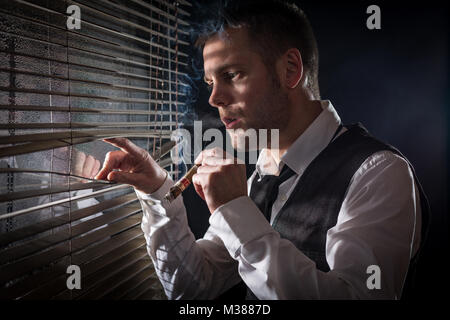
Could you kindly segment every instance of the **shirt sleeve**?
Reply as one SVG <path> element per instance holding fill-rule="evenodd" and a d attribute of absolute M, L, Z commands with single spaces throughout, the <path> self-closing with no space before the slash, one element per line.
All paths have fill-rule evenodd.
<path fill-rule="evenodd" d="M 412 247 L 416 226 L 416 214 L 420 207 L 417 203 L 417 192 L 412 172 L 406 161 L 390 152 L 384 151 L 370 156 L 355 173 L 339 213 L 336 226 L 327 231 L 326 256 L 331 271 L 325 272 L 316 269 L 315 263 L 294 246 L 290 241 L 281 238 L 265 219 L 257 207 L 249 197 L 238 198 L 218 208 L 210 218 L 211 229 L 220 237 L 231 256 L 239 262 L 239 273 L 248 286 L 259 299 L 399 299 L 412 252 Z M 380 289 L 373 285 L 371 277 L 379 270 Z M 375 273 L 370 265 L 378 267 Z"/>
<path fill-rule="evenodd" d="M 237 262 L 231 258 L 221 239 L 211 232 L 207 232 L 202 240 L 196 240 L 188 225 L 185 207 L 181 196 L 171 203 L 161 200 L 174 183 L 169 176 L 162 186 L 153 194 L 145 194 L 135 189 L 143 210 L 143 216 L 141 225 L 146 241 L 148 254 L 151 258 L 158 276 L 168 298 L 173 299 L 213 299 L 234 285 L 240 280 L 237 270 Z"/>

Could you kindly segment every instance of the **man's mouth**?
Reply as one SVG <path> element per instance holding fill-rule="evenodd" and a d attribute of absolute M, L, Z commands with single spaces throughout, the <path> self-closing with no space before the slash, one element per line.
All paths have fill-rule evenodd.
<path fill-rule="evenodd" d="M 227 129 L 231 129 L 237 125 L 239 121 L 239 119 L 235 118 L 224 117 L 222 120 L 222 121 L 225 125 Z"/>

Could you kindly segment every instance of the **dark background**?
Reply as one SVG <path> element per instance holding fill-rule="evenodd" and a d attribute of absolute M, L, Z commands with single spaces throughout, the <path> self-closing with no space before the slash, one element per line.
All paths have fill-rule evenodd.
<path fill-rule="evenodd" d="M 429 299 L 443 298 L 447 288 L 448 280 L 446 269 L 449 251 L 448 186 L 448 138 L 449 134 L 448 37 L 448 5 L 443 2 L 428 1 L 424 4 L 399 1 L 341 1 L 329 2 L 317 1 L 295 1 L 306 13 L 313 27 L 318 44 L 320 65 L 319 76 L 321 99 L 330 99 L 345 124 L 361 121 L 372 134 L 398 148 L 412 163 L 428 197 L 432 211 L 431 230 L 419 268 L 419 297 Z M 186 127 L 191 130 L 192 120 L 208 120 L 203 123 L 203 128 L 217 127 L 223 130 L 216 110 L 208 105 L 208 94 L 201 80 L 202 60 L 194 59 L 191 72 L 194 83 L 194 97 Z M 205 205 L 195 193 L 192 187 L 184 195 L 190 226 L 197 238 L 202 236 L 208 226 L 209 213 Z M 366 26 L 367 15 L 366 10 L 370 4 L 377 4 L 381 10 L 381 30 L 369 30 Z M 194 5 L 193 22 L 199 21 L 210 12 L 211 1 L 197 1 Z M 254 168 L 248 167 L 249 172 Z"/>

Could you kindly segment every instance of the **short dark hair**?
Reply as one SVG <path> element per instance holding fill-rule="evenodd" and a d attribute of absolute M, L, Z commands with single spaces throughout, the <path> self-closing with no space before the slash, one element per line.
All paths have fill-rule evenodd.
<path fill-rule="evenodd" d="M 318 52 L 316 40 L 311 26 L 304 12 L 294 4 L 279 0 L 229 0 L 222 4 L 215 13 L 211 13 L 206 20 L 201 23 L 199 34 L 194 45 L 202 50 L 207 40 L 216 34 L 222 32 L 227 28 L 235 28 L 244 27 L 248 30 L 250 38 L 255 42 L 257 49 L 267 66 L 274 66 L 275 61 L 290 48 L 297 48 L 301 54 L 305 73 L 309 79 L 308 86 L 315 99 L 320 99 L 320 94 L 318 82 Z"/>

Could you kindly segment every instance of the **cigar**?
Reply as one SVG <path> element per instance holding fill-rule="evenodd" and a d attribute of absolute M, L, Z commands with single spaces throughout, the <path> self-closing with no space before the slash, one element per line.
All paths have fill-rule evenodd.
<path fill-rule="evenodd" d="M 164 199 L 170 202 L 171 202 L 177 198 L 192 182 L 192 178 L 195 173 L 196 173 L 198 168 L 201 165 L 194 165 L 191 169 L 187 171 L 185 175 L 173 186 L 165 196 Z"/>

